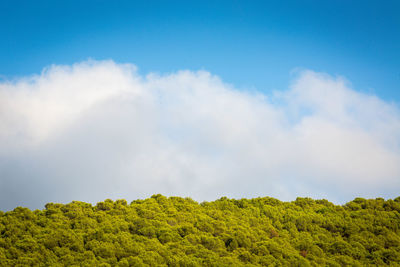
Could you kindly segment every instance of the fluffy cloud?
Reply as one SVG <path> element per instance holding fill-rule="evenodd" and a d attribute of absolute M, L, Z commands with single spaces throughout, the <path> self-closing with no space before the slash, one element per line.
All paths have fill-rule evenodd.
<path fill-rule="evenodd" d="M 50 66 L 39 75 L 0 83 L 0 209 L 10 209 L 18 205 L 39 208 L 48 202 L 68 202 L 74 200 L 94 202 L 109 198 L 125 198 L 129 200 L 157 194 L 190 196 L 199 201 L 215 199 L 224 195 L 238 198 L 270 195 L 285 200 L 293 199 L 297 196 L 309 196 L 343 202 L 357 196 L 370 197 L 395 197 L 400 188 L 400 115 L 399 108 L 376 97 L 352 90 L 344 79 L 310 71 L 300 72 L 287 91 L 277 92 L 270 95 L 236 90 L 208 72 L 182 71 L 166 75 L 149 74 L 145 77 L 140 76 L 133 65 L 115 63 L 111 61 L 91 61 L 68 66 Z"/>

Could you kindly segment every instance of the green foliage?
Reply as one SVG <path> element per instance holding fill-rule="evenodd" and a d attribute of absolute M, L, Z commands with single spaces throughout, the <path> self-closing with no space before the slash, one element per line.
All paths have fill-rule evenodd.
<path fill-rule="evenodd" d="M 18 207 L 9 212 L 0 212 L 0 266 L 7 266 L 220 266 L 355 266 L 381 265 L 396 266 L 400 265 L 400 197 L 393 200 L 357 198 L 343 206 L 335 205 L 326 200 L 315 200 L 308 198 L 298 198 L 292 202 L 283 202 L 269 197 L 237 200 L 224 197 L 212 202 L 198 203 L 189 198 L 169 197 L 155 195 L 148 199 L 134 201 L 129 204 L 124 200 L 113 201 L 108 199 L 95 205 L 75 201 L 66 205 L 50 203 L 46 205 L 44 210 L 31 211 L 26 208 Z"/>

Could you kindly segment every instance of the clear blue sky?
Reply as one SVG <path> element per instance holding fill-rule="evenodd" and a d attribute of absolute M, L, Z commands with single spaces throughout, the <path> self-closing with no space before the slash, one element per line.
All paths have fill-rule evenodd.
<path fill-rule="evenodd" d="M 373 93 L 386 100 L 400 102 L 400 1 L 201 1 L 21 1 L 1 0 L 0 5 L 0 78 L 5 79 L 40 72 L 43 67 L 52 64 L 69 64 L 88 59 L 112 59 L 118 62 L 128 62 L 136 64 L 142 73 L 153 71 L 164 73 L 182 69 L 205 69 L 240 88 L 253 88 L 266 92 L 272 89 L 286 89 L 290 80 L 290 72 L 297 67 L 326 72 L 332 75 L 341 75 L 349 79 L 356 90 Z"/>

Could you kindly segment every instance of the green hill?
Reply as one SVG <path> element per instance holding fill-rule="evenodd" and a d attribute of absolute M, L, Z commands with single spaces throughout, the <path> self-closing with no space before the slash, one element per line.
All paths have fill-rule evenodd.
<path fill-rule="evenodd" d="M 65 205 L 49 203 L 44 210 L 31 210 L 19 207 L 9 212 L 0 212 L 0 266 L 7 266 L 149 266 L 255 266 L 259 265 L 288 266 L 346 266 L 385 265 L 400 266 L 400 197 L 393 200 L 385 200 L 381 198 L 367 200 L 358 198 L 342 206 L 332 204 L 326 200 L 315 200 L 308 198 L 300 198 L 292 202 L 282 202 L 270 197 L 237 200 L 224 197 L 212 202 L 198 203 L 188 198 L 170 197 L 157 195 L 145 200 L 137 200 L 129 204 L 124 200 L 106 200 L 94 206 L 81 202 L 74 202 Z"/>

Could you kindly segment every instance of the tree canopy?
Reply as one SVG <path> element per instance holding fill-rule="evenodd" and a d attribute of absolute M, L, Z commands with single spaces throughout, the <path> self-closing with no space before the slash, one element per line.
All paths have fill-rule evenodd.
<path fill-rule="evenodd" d="M 167 197 L 160 195 L 154 195 L 146 200 L 136 200 L 128 204 L 126 200 L 106 200 L 95 205 L 77 201 L 67 204 L 46 204 L 45 209 L 32 211 L 27 208 L 18 207 L 8 212 L 0 212 L 0 266 L 7 266 L 208 266 L 317 266 L 321 265 L 330 266 L 400 265 L 400 197 L 393 200 L 357 198 L 344 205 L 336 205 L 326 200 L 314 200 L 310 198 L 299 198 L 291 202 L 284 202 L 268 197 L 235 200 L 224 197 L 212 202 L 198 203 L 189 198 Z"/>

